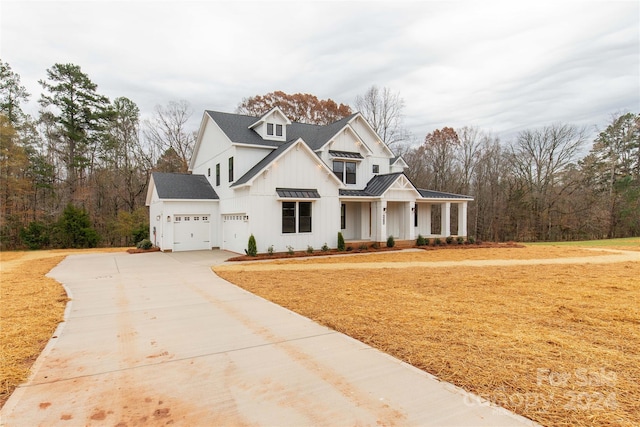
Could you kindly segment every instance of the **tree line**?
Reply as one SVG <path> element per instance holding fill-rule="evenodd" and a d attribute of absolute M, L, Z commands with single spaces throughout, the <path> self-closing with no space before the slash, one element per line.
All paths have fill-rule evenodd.
<path fill-rule="evenodd" d="M 415 144 L 403 124 L 404 99 L 390 89 L 373 86 L 355 99 L 354 108 L 310 95 L 276 92 L 242 99 L 237 108 L 238 113 L 260 115 L 277 105 L 291 119 L 304 123 L 327 124 L 358 111 L 362 113 L 382 139 L 409 163 L 409 178 L 420 188 L 471 195 L 476 199 L 469 207 L 469 234 L 481 240 L 560 240 L 640 235 L 640 115 L 625 113 L 612 118 L 611 124 L 590 142 L 584 129 L 561 123 L 520 132 L 512 141 L 504 142 L 476 127 L 444 128 L 428 133 L 421 144 Z M 144 203 L 151 172 L 186 172 L 197 134 L 186 125 L 193 112 L 185 100 L 157 106 L 151 119 L 143 120 L 135 102 L 123 96 L 110 101 L 76 64 L 55 64 L 46 71 L 46 79 L 38 81 L 43 90 L 38 99 L 40 108 L 36 117 L 25 114 L 22 107 L 31 97 L 7 62 L 0 62 L 0 249 L 57 247 L 128 246 L 148 237 L 148 214 Z M 587 143 L 592 143 L 590 151 L 584 155 Z"/>

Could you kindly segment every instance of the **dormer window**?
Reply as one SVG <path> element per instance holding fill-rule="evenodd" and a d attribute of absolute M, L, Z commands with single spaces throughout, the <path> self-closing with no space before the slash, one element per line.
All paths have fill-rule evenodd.
<path fill-rule="evenodd" d="M 286 126 L 291 124 L 291 122 L 278 107 L 274 107 L 271 111 L 267 113 L 249 127 L 259 134 L 263 139 L 277 141 L 286 141 Z"/>
<path fill-rule="evenodd" d="M 279 124 L 275 124 L 275 136 L 282 137 L 283 135 L 283 125 Z M 274 134 L 274 124 L 272 123 L 267 123 L 267 135 L 269 136 L 273 136 Z"/>

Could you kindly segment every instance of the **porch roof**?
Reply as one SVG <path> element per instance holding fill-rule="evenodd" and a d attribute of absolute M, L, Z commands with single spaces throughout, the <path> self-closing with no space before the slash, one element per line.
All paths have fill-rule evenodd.
<path fill-rule="evenodd" d="M 454 199 L 469 200 L 473 200 L 472 196 L 456 194 L 454 193 L 441 192 L 437 191 L 422 189 L 418 189 L 418 191 L 423 198 L 434 199 Z"/>
<path fill-rule="evenodd" d="M 381 197 L 384 193 L 403 173 L 399 172 L 397 173 L 378 175 L 374 176 L 367 184 L 364 190 L 360 190 L 340 189 L 339 192 L 340 196 L 353 197 Z"/>

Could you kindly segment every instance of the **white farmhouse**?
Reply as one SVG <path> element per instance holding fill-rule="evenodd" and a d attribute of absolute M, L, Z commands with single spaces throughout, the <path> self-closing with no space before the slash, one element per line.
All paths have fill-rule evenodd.
<path fill-rule="evenodd" d="M 150 209 L 150 239 L 165 252 L 219 248 L 243 254 L 252 233 L 256 239 L 259 252 L 264 252 L 272 245 L 275 251 L 304 250 L 309 246 L 319 250 L 324 244 L 336 248 L 338 231 L 347 241 L 368 242 L 385 242 L 390 235 L 397 240 L 413 240 L 420 234 L 426 237 L 446 237 L 451 235 L 451 205 L 457 205 L 457 236 L 467 236 L 467 203 L 473 199 L 467 196 L 417 189 L 404 173 L 407 164 L 394 154 L 375 132 L 361 114 L 357 113 L 328 125 L 314 125 L 291 122 L 278 107 L 260 117 L 253 117 L 205 110 L 189 167 L 191 174 L 152 173 L 146 202 Z M 432 205 L 441 205 L 439 232 L 437 236 L 432 233 Z"/>

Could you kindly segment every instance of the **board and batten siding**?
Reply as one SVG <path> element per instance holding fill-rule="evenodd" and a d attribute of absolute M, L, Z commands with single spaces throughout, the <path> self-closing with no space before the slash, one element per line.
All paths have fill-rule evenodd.
<path fill-rule="evenodd" d="M 275 252 L 286 252 L 289 245 L 296 250 L 306 250 L 309 245 L 318 251 L 325 243 L 331 247 L 336 247 L 340 221 L 339 185 L 330 171 L 320 164 L 320 159 L 303 146 L 294 146 L 267 169 L 255 178 L 249 190 L 250 216 L 250 230 L 256 239 L 259 252 L 266 252 L 268 247 L 273 245 Z M 321 197 L 316 200 L 301 200 L 312 202 L 312 233 L 282 233 L 282 200 L 278 199 L 276 188 L 294 188 L 317 189 Z"/>

